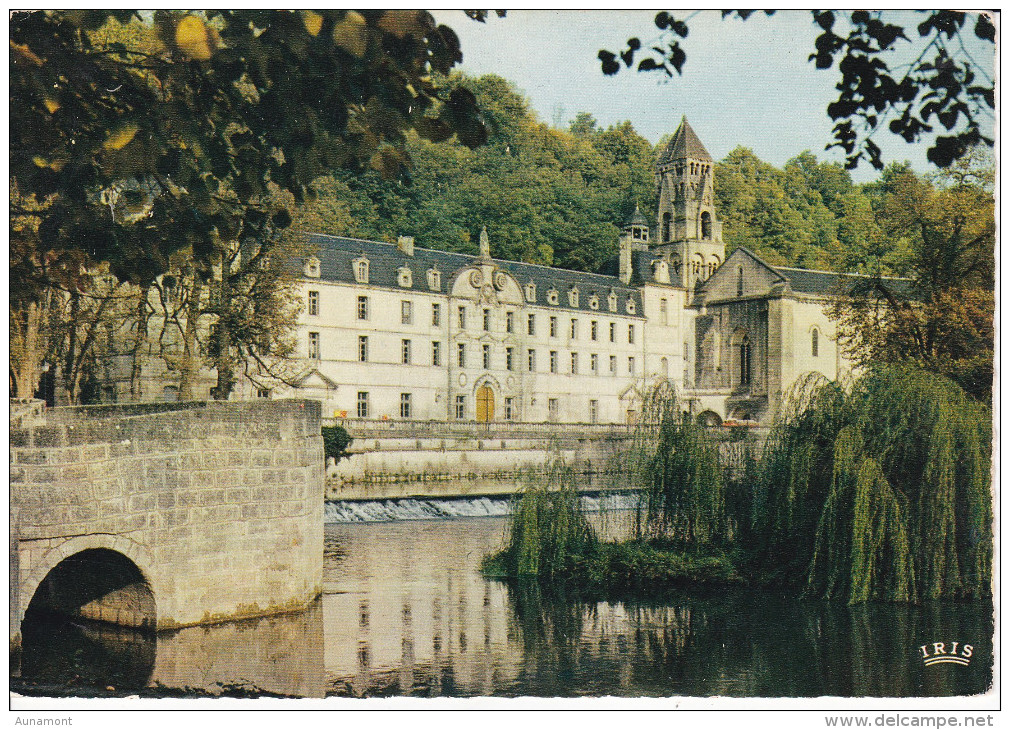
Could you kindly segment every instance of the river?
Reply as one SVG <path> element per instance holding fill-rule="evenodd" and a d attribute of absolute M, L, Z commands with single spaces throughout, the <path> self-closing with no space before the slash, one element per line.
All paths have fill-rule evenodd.
<path fill-rule="evenodd" d="M 937 602 L 921 606 L 889 605 L 848 606 L 843 603 L 801 600 L 790 594 L 750 590 L 671 590 L 645 600 L 582 601 L 483 578 L 478 571 L 481 557 L 500 548 L 505 528 L 504 501 L 447 501 L 328 506 L 325 536 L 324 595 L 311 610 L 298 614 L 184 630 L 155 637 L 61 620 L 25 625 L 22 674 L 12 686 L 25 693 L 182 695 L 263 693 L 303 697 L 340 696 L 544 696 L 942 696 L 985 692 L 992 680 L 992 603 Z M 969 664 L 924 664 L 922 647 L 943 641 L 948 651 L 953 641 L 973 646 Z M 631 512 L 613 509 L 592 514 L 599 529 L 613 537 L 629 530 Z"/>

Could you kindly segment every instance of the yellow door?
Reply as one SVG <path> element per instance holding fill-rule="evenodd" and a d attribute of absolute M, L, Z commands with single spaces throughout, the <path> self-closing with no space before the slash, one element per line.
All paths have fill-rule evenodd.
<path fill-rule="evenodd" d="M 480 422 L 489 422 L 493 420 L 494 414 L 494 394 L 492 390 L 489 386 L 485 385 L 478 388 L 476 395 L 476 419 Z"/>

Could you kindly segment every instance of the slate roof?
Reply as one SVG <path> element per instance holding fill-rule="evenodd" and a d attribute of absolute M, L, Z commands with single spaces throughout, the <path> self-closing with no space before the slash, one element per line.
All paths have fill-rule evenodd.
<path fill-rule="evenodd" d="M 649 221 L 640 210 L 637 204 L 633 214 L 625 221 L 624 225 L 625 227 L 638 226 L 651 226 Z"/>
<path fill-rule="evenodd" d="M 674 160 L 688 158 L 697 160 L 712 161 L 712 158 L 684 116 L 672 139 L 668 144 L 660 160 L 660 165 Z"/>
<path fill-rule="evenodd" d="M 858 282 L 867 280 L 871 278 L 864 275 L 845 273 L 837 273 L 777 266 L 771 268 L 788 280 L 790 288 L 795 292 L 806 293 L 828 296 L 841 294 Z M 906 292 L 912 282 L 908 279 L 893 277 L 880 277 L 886 282 L 899 291 Z"/>
<path fill-rule="evenodd" d="M 790 290 L 794 292 L 826 296 L 834 296 L 846 293 L 854 284 L 867 281 L 871 278 L 860 274 L 831 272 L 770 265 L 749 249 L 740 246 L 726 260 L 723 265 L 728 265 L 731 258 L 738 251 L 745 254 L 777 276 L 780 281 L 788 283 Z M 880 277 L 898 292 L 906 293 L 912 283 L 910 279 L 894 277 Z"/>
<path fill-rule="evenodd" d="M 321 234 L 307 234 L 307 241 L 318 250 L 314 254 L 320 263 L 320 280 L 355 283 L 351 262 L 363 255 L 369 262 L 369 285 L 404 291 L 429 292 L 426 272 L 433 267 L 441 273 L 440 293 L 447 293 L 453 273 L 476 262 L 478 256 L 414 247 L 414 256 L 407 256 L 394 244 Z M 643 309 L 641 294 L 637 288 L 624 285 L 617 276 L 589 273 L 498 259 L 491 260 L 511 274 L 523 289 L 525 302 L 525 287 L 531 281 L 536 285 L 536 305 L 563 310 L 609 313 L 607 299 L 612 288 L 618 296 L 618 307 L 615 314 L 641 317 Z M 411 271 L 412 285 L 410 289 L 399 286 L 398 277 L 399 269 L 405 266 Z M 569 307 L 568 290 L 575 285 L 579 292 L 578 307 Z M 550 305 L 546 295 L 552 287 L 558 291 L 558 305 Z M 629 295 L 635 303 L 635 315 L 628 315 L 624 306 Z M 599 310 L 592 310 L 589 305 L 590 298 L 595 292 L 600 300 Z"/>

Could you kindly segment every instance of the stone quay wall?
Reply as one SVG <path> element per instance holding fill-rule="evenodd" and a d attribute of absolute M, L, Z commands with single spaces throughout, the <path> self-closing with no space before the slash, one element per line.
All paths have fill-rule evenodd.
<path fill-rule="evenodd" d="M 634 435 L 632 427 L 591 424 L 567 425 L 516 422 L 487 424 L 458 422 L 384 422 L 347 419 L 341 424 L 353 439 L 347 450 L 348 455 L 335 464 L 331 459 L 327 465 L 326 500 L 353 500 L 416 497 L 446 497 L 512 494 L 520 488 L 526 475 L 559 458 L 581 473 L 583 488 L 589 490 L 626 488 L 620 482 L 621 457 L 631 445 Z"/>
<path fill-rule="evenodd" d="M 303 609 L 320 595 L 322 581 L 324 464 L 318 402 L 293 400 L 97 406 L 58 408 L 20 419 L 10 430 L 11 541 L 10 592 L 11 641 L 17 642 L 25 610 L 42 581 L 60 562 L 84 550 L 107 549 L 125 556 L 139 569 L 153 593 L 158 630 Z M 118 597 L 110 594 L 110 607 L 91 607 L 92 615 L 115 619 Z"/>

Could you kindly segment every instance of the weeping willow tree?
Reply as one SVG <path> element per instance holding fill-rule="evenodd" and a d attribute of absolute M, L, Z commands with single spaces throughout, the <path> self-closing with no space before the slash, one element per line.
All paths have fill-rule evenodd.
<path fill-rule="evenodd" d="M 515 577 L 563 578 L 571 574 L 574 564 L 594 552 L 598 544 L 598 539 L 582 510 L 574 468 L 557 456 L 547 463 L 543 472 L 527 474 L 523 489 L 513 502 L 513 509 L 508 523 L 505 549 L 493 558 L 493 564 L 486 563 L 484 567 L 486 572 Z"/>
<path fill-rule="evenodd" d="M 753 517 L 759 560 L 775 565 L 782 575 L 803 576 L 808 594 L 846 598 L 852 603 L 876 600 L 916 602 L 934 598 L 980 598 L 991 593 L 992 535 L 992 502 L 990 490 L 991 412 L 946 378 L 906 367 L 880 367 L 870 370 L 847 390 L 836 384 L 809 380 L 800 385 L 769 440 L 760 474 Z"/>
<path fill-rule="evenodd" d="M 632 478 L 644 496 L 644 521 L 639 523 L 639 531 L 647 537 L 668 540 L 686 549 L 701 550 L 727 541 L 730 522 L 726 509 L 725 474 L 717 442 L 705 427 L 696 424 L 682 408 L 674 387 L 663 381 L 646 394 L 636 431 L 630 462 Z"/>

